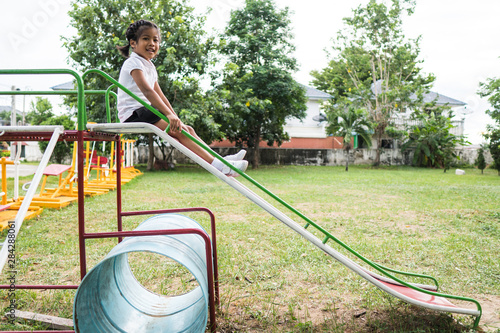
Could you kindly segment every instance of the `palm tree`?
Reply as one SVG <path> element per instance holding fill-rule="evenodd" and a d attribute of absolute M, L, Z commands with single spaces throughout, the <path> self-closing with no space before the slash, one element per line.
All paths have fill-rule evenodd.
<path fill-rule="evenodd" d="M 451 120 L 452 114 L 445 114 L 437 112 L 433 112 L 427 113 L 423 112 L 414 114 L 415 119 L 419 120 L 420 124 L 409 127 L 406 139 L 403 143 L 401 148 L 403 152 L 409 149 L 413 149 L 414 153 L 413 164 L 417 166 L 432 167 L 438 167 L 443 168 L 445 172 L 458 157 L 455 151 L 455 146 L 469 144 L 463 136 L 457 136 L 450 132 L 453 127 Z"/>
<path fill-rule="evenodd" d="M 329 124 L 326 126 L 327 133 L 335 136 L 339 136 L 343 138 L 344 149 L 346 152 L 346 171 L 348 171 L 349 157 L 349 152 L 352 148 L 352 142 L 353 135 L 358 135 L 366 142 L 368 146 L 371 146 L 373 130 L 372 131 L 373 125 L 368 119 L 368 114 L 364 109 L 356 108 L 351 102 L 346 104 L 331 106 L 327 112 L 327 120 Z"/>

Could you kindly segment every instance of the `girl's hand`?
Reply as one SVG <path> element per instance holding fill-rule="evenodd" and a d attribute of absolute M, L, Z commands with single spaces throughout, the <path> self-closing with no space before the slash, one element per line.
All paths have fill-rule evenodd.
<path fill-rule="evenodd" d="M 177 133 L 181 132 L 183 124 L 182 123 L 180 119 L 174 114 L 171 114 L 166 117 L 169 119 L 170 127 L 170 132 L 173 133 Z"/>

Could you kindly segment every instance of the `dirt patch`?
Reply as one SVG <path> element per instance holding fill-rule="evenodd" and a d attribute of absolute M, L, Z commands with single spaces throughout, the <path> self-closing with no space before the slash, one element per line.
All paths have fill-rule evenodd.
<path fill-rule="evenodd" d="M 492 295 L 486 295 L 482 294 L 480 295 L 473 295 L 472 298 L 476 299 L 480 303 L 482 307 L 483 314 L 480 323 L 480 327 L 486 332 L 500 332 L 500 296 Z"/>
<path fill-rule="evenodd" d="M 236 307 L 232 308 L 226 313 L 219 317 L 218 332 L 226 333 L 233 332 L 337 332 L 347 333 L 400 332 L 449 332 L 453 333 L 468 332 L 470 328 L 462 324 L 451 315 L 432 311 L 398 302 L 396 305 L 389 305 L 383 308 L 374 310 L 347 307 L 342 304 L 333 308 L 313 307 L 302 306 L 308 313 L 307 319 L 293 316 L 289 313 L 281 312 L 272 325 L 267 325 L 266 320 L 262 320 L 259 313 L 249 313 L 243 309 Z M 480 328 L 479 333 L 484 331 Z"/>
<path fill-rule="evenodd" d="M 469 332 L 474 319 L 470 316 L 463 316 L 438 312 L 410 305 L 388 296 L 375 305 L 370 300 L 354 295 L 350 295 L 343 290 L 332 290 L 308 283 L 302 283 L 299 288 L 295 283 L 293 289 L 283 286 L 275 291 L 274 296 L 266 299 L 265 293 L 258 293 L 248 292 L 243 295 L 224 300 L 224 295 L 228 291 L 221 291 L 222 301 L 222 310 L 218 317 L 218 332 L 340 332 L 344 333 L 365 332 Z M 481 322 L 480 332 L 491 332 L 485 326 L 491 326 L 489 317 L 485 312 L 485 317 Z M 485 297 L 492 302 L 498 301 L 498 298 Z M 489 307 L 486 301 L 483 301 L 485 307 Z"/>

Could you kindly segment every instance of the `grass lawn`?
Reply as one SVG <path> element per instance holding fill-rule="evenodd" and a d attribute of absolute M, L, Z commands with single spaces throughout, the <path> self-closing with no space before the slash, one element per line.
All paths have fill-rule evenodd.
<path fill-rule="evenodd" d="M 377 168 L 350 166 L 348 173 L 342 167 L 276 166 L 247 171 L 250 176 L 367 258 L 391 268 L 434 276 L 440 282 L 440 292 L 477 299 L 484 309 L 480 330 L 500 332 L 500 178 L 495 170 L 485 170 L 484 176 L 476 169 L 466 169 L 466 175 L 458 176 L 452 171 L 399 167 Z M 185 166 L 166 172 L 148 172 L 123 187 L 123 210 L 139 210 L 205 206 L 215 213 L 217 221 L 221 308 L 217 318 L 220 332 L 466 332 L 471 328 L 471 317 L 434 312 L 408 305 L 382 292 L 322 252 L 250 201 L 201 168 Z M 25 222 L 16 245 L 17 265 L 17 284 L 77 284 L 79 280 L 77 224 L 77 204 L 58 210 L 46 210 L 36 219 Z M 187 273 L 167 260 L 138 253 L 133 258 L 133 270 L 139 280 L 150 289 L 163 294 L 182 292 L 192 287 Z M 16 296 L 20 309 L 71 318 L 74 291 L 18 291 Z M 111 193 L 86 199 L 87 232 L 114 231 L 116 226 L 115 193 Z M 115 240 L 88 240 L 88 268 L 98 263 L 115 244 Z M 19 321 L 14 327 L 2 318 L 0 330 L 44 328 Z M 209 221 L 205 213 L 186 213 L 209 230 Z M 144 217 L 129 217 L 124 220 L 126 230 L 132 230 Z M 0 307 L 4 314 L 7 303 L 6 292 L 0 291 Z M 330 240 L 329 245 L 348 255 Z"/>

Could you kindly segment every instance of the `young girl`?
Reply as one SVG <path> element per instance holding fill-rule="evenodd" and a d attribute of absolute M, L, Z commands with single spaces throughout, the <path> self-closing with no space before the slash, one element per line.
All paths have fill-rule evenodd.
<path fill-rule="evenodd" d="M 147 101 L 167 117 L 170 123 L 169 135 L 175 138 L 181 143 L 220 171 L 229 176 L 238 176 L 239 174 L 228 167 L 190 139 L 180 132 L 184 130 L 197 139 L 202 141 L 197 135 L 192 127 L 183 124 L 173 109 L 170 103 L 163 93 L 158 83 L 158 75 L 155 67 L 151 60 L 155 58 L 159 51 L 159 46 L 161 41 L 159 28 L 152 21 L 140 20 L 131 24 L 126 31 L 126 37 L 129 44 L 122 47 L 116 46 L 126 59 L 120 71 L 119 82 L 140 98 Z M 118 95 L 118 115 L 121 122 L 144 122 L 152 124 L 163 130 L 167 129 L 168 123 L 142 105 L 119 88 Z M 228 162 L 240 170 L 245 171 L 249 163 L 243 159 L 246 152 L 242 150 L 236 154 L 224 157 Z M 133 52 L 129 54 L 132 47 Z"/>

